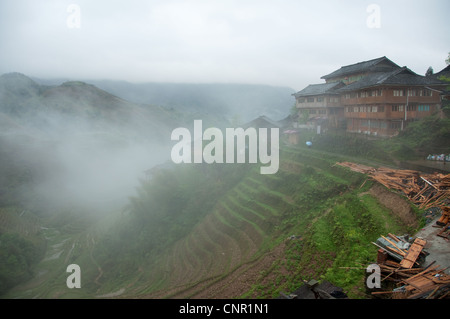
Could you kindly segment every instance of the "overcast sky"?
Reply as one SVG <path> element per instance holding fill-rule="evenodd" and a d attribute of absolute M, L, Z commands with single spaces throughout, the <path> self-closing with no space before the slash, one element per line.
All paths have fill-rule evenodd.
<path fill-rule="evenodd" d="M 436 73 L 446 66 L 445 61 L 450 51 L 450 24 L 447 16 L 450 11 L 450 0 L 394 0 L 384 1 L 348 0 L 312 1 L 290 0 L 126 0 L 119 1 L 85 0 L 0 0 L 0 73 L 20 72 L 32 77 L 83 79 L 112 79 L 132 82 L 249 83 L 285 86 L 300 90 L 310 83 L 322 83 L 321 76 L 332 72 L 341 66 L 379 57 L 386 56 L 401 66 L 407 66 L 422 76 L 431 65 Z"/>

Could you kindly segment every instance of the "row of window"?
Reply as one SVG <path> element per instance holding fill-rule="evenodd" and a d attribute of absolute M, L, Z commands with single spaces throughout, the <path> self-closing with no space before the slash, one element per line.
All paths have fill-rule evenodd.
<path fill-rule="evenodd" d="M 430 105 L 409 105 L 406 107 L 406 111 L 414 111 L 425 112 L 430 111 Z M 392 112 L 403 112 L 404 110 L 404 105 L 392 105 Z"/>
<path fill-rule="evenodd" d="M 393 90 L 393 96 L 397 97 L 408 96 L 433 96 L 433 92 L 428 89 L 401 89 L 397 90 Z M 374 97 L 382 96 L 384 92 L 380 89 L 376 90 L 369 90 L 358 92 L 354 92 L 345 94 L 345 99 L 359 98 Z M 315 97 L 310 97 L 306 98 L 302 98 L 298 99 L 298 103 L 306 103 L 323 102 L 325 98 L 321 97 L 313 98 Z M 335 103 L 339 102 L 339 97 L 330 97 L 328 102 L 335 102 Z"/>
<path fill-rule="evenodd" d="M 327 114 L 327 109 L 310 109 L 305 111 L 309 113 L 310 114 L 319 114 L 324 115 L 322 114 Z M 328 114 L 333 115 L 335 115 L 339 113 L 339 110 L 335 108 L 329 108 L 328 110 Z"/>
<path fill-rule="evenodd" d="M 397 97 L 404 96 L 433 96 L 433 92 L 431 90 L 427 89 L 412 89 L 404 90 L 406 89 L 403 89 L 399 90 L 393 90 L 393 95 Z"/>
<path fill-rule="evenodd" d="M 354 92 L 345 94 L 345 99 L 358 98 L 375 97 L 382 96 L 382 94 L 383 94 L 381 89 L 377 89 L 379 90 L 369 90 L 358 92 Z"/>
<path fill-rule="evenodd" d="M 357 106 L 347 107 L 345 108 L 345 112 L 349 113 L 352 112 L 356 113 L 360 112 L 361 113 L 380 112 L 384 112 L 385 109 L 383 105 L 379 106 Z"/>
<path fill-rule="evenodd" d="M 326 114 L 326 109 L 321 109 L 317 110 L 313 109 L 310 109 L 309 112 L 309 114 Z"/>
<path fill-rule="evenodd" d="M 385 110 L 384 106 L 354 106 L 350 107 L 346 107 L 344 112 L 351 113 L 349 112 L 358 113 L 382 112 Z M 406 111 L 414 111 L 425 112 L 430 111 L 430 105 L 409 105 L 406 107 Z M 404 109 L 404 105 L 391 105 L 391 111 L 394 112 L 404 112 L 405 108 Z"/>
<path fill-rule="evenodd" d="M 324 101 L 324 97 L 320 97 L 314 98 L 315 97 L 310 97 L 308 98 L 301 98 L 296 101 L 299 103 L 307 103 L 322 102 Z M 328 100 L 329 102 L 334 103 L 338 103 L 339 101 L 339 97 L 330 97 Z"/>

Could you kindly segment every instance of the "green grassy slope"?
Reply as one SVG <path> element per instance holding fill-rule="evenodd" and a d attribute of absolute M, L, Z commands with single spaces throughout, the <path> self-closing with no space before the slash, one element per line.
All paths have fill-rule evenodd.
<path fill-rule="evenodd" d="M 111 291 L 120 289 L 117 285 L 129 285 L 123 296 L 174 297 L 218 296 L 228 288 L 223 282 L 233 273 L 242 272 L 243 276 L 281 244 L 285 245 L 283 257 L 272 261 L 271 265 L 257 276 L 244 292 L 232 297 L 276 297 L 280 292 L 295 289 L 303 280 L 311 278 L 326 279 L 344 288 L 354 297 L 364 297 L 364 272 L 361 267 L 375 261 L 376 247 L 370 243 L 381 235 L 390 232 L 413 232 L 415 229 L 408 228 L 373 196 L 368 191 L 373 184 L 364 176 L 334 164 L 342 158 L 303 148 L 284 148 L 281 152 L 281 169 L 276 175 L 261 175 L 256 167 L 250 169 L 221 192 L 214 192 L 215 184 L 209 184 L 208 188 L 214 196 L 215 202 L 199 215 L 196 222 L 190 225 L 179 223 L 176 232 L 169 232 L 174 227 L 165 228 L 161 223 L 159 236 L 166 239 L 160 245 L 163 249 L 152 248 L 143 259 L 130 251 L 121 260 L 128 259 L 129 272 L 110 261 L 110 279 L 115 278 L 116 286 L 112 288 L 105 275 L 104 285 Z M 197 196 L 197 203 L 189 202 L 193 209 L 191 215 L 205 205 Z M 117 272 L 119 267 L 124 280 L 117 280 Z M 292 234 L 296 235 L 297 240 L 285 240 Z M 353 272 L 347 270 L 354 267 L 362 269 Z M 171 236 L 162 236 L 165 229 Z M 188 222 L 189 214 L 181 218 Z M 133 284 L 125 278 L 131 275 Z M 199 178 L 192 172 L 191 178 Z"/>
<path fill-rule="evenodd" d="M 282 147 L 280 155 L 280 169 L 276 175 L 261 175 L 257 166 L 201 165 L 179 166 L 174 170 L 161 170 L 149 181 L 143 182 L 138 196 L 132 199 L 129 212 L 110 219 L 109 224 L 87 225 L 69 218 L 64 222 L 53 221 L 53 228 L 45 230 L 49 248 L 44 259 L 36 268 L 40 275 L 30 282 L 14 289 L 7 297 L 78 298 L 112 297 L 145 297 L 160 298 L 233 297 L 272 298 L 295 289 L 306 279 L 328 280 L 345 289 L 352 298 L 365 298 L 364 267 L 376 260 L 376 247 L 371 244 L 380 234 L 414 232 L 413 228 L 406 226 L 369 191 L 373 184 L 367 177 L 334 164 L 343 158 L 303 147 Z M 79 264 L 83 271 L 82 289 L 68 289 L 64 283 L 68 275 L 64 268 L 71 263 Z M 296 239 L 287 239 L 294 234 Z"/>

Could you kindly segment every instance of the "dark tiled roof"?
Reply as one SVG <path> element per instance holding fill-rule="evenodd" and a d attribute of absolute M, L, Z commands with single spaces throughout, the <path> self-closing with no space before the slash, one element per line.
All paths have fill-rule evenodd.
<path fill-rule="evenodd" d="M 250 127 L 261 128 L 278 128 L 282 127 L 282 124 L 269 118 L 268 117 L 263 115 L 243 125 L 243 128 L 246 129 Z"/>
<path fill-rule="evenodd" d="M 297 93 L 291 94 L 296 97 L 305 96 L 311 96 L 327 94 L 332 94 L 336 92 L 334 91 L 345 85 L 341 82 L 332 82 L 334 83 L 313 84 L 308 85 L 307 87 Z"/>
<path fill-rule="evenodd" d="M 434 74 L 429 76 L 429 77 L 438 79 L 441 75 L 442 76 L 450 77 L 450 65 L 447 66 L 447 67 L 437 73 Z"/>
<path fill-rule="evenodd" d="M 442 85 L 446 85 L 443 82 L 433 78 L 418 75 L 412 71 L 405 67 L 389 72 L 379 72 L 370 74 L 358 81 L 350 84 L 337 90 L 340 93 L 358 90 L 371 87 L 382 85 L 396 85 L 419 86 Z"/>
<path fill-rule="evenodd" d="M 400 68 L 399 66 L 384 56 L 379 58 L 371 60 L 365 61 L 350 65 L 344 66 L 337 70 L 327 75 L 322 76 L 321 79 L 326 79 L 354 74 L 369 72 L 375 72 L 386 71 L 398 68 Z"/>

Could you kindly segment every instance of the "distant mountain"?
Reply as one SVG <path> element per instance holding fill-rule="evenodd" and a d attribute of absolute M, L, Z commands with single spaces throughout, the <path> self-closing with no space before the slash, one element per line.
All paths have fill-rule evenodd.
<path fill-rule="evenodd" d="M 134 191 L 139 179 L 143 177 L 145 170 L 170 159 L 171 133 L 173 129 L 186 123 L 187 119 L 178 112 L 157 106 L 136 104 L 125 100 L 87 83 L 75 81 L 70 81 L 57 85 L 43 85 L 20 73 L 11 73 L 0 76 L 0 148 L 3 154 L 0 160 L 0 171 L 5 173 L 0 179 L 0 207 L 7 202 L 36 207 L 36 199 L 40 204 L 48 203 L 66 206 L 77 205 L 91 208 L 95 206 L 102 209 L 122 206 Z"/>
<path fill-rule="evenodd" d="M 39 84 L 23 74 L 17 73 L 11 73 L 0 76 L 0 121 L 9 122 L 9 126 L 14 126 L 14 122 L 24 128 L 50 133 L 68 133 L 71 129 L 79 131 L 81 124 L 84 131 L 115 131 L 119 130 L 143 134 L 140 136 L 156 140 L 166 136 L 170 136 L 170 130 L 175 126 L 173 113 L 163 108 L 147 105 L 143 107 L 135 103 L 127 101 L 87 83 L 78 81 L 69 81 L 56 86 L 44 85 Z"/>
<path fill-rule="evenodd" d="M 218 83 L 206 84 L 172 83 L 131 83 L 123 81 L 95 80 L 85 80 L 89 83 L 129 101 L 166 107 L 185 112 L 197 113 L 237 120 L 244 123 L 263 115 L 276 120 L 281 120 L 287 116 L 294 101 L 291 95 L 296 91 L 288 87 L 278 87 L 266 85 L 238 84 L 222 84 Z M 49 80 L 35 79 L 40 83 L 44 84 L 53 83 L 60 83 L 64 80 Z"/>
<path fill-rule="evenodd" d="M 202 119 L 204 127 L 212 126 L 221 128 L 239 125 L 263 115 L 276 120 L 286 117 L 292 104 L 292 89 L 257 85 L 225 84 L 167 84 L 157 83 L 135 84 L 113 81 L 61 81 L 36 80 L 19 73 L 10 73 L 0 76 L 0 147 L 6 156 L 0 159 L 0 166 L 9 171 L 9 167 L 15 168 L 0 188 L 0 206 L 3 198 L 20 198 L 23 193 L 27 197 L 39 198 L 41 203 L 75 204 L 107 206 L 104 202 L 112 202 L 114 206 L 125 203 L 128 196 L 132 194 L 138 181 L 147 169 L 170 160 L 171 147 L 176 143 L 171 140 L 171 133 L 177 126 L 192 128 L 194 119 Z M 11 194 L 11 185 L 16 185 L 18 193 Z M 12 165 L 13 161 L 21 165 Z"/>

